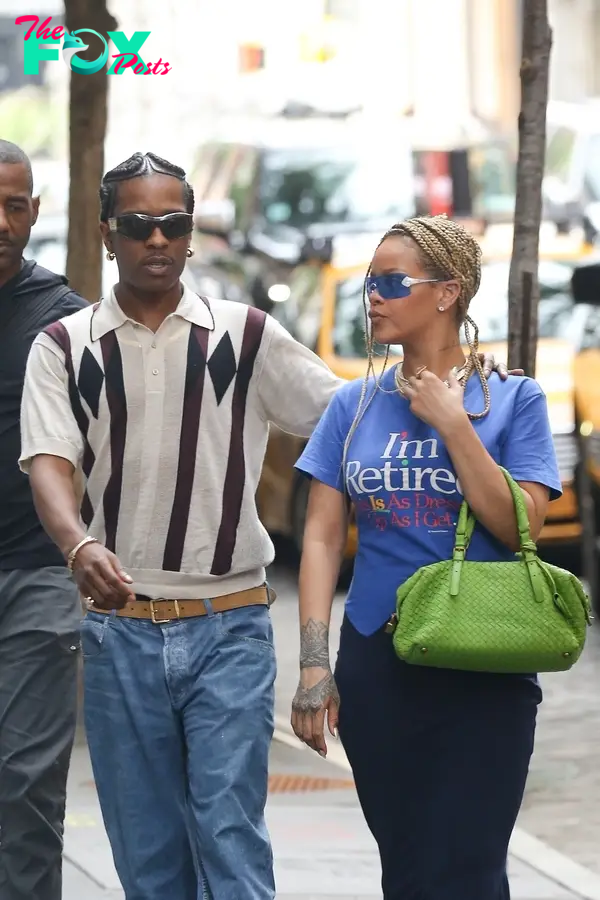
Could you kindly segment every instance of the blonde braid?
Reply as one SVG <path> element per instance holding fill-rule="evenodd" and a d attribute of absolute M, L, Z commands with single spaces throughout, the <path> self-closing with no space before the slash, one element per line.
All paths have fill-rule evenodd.
<path fill-rule="evenodd" d="M 468 413 L 470 419 L 481 419 L 489 413 L 491 399 L 488 385 L 479 356 L 478 327 L 468 315 L 469 304 L 479 289 L 481 277 L 481 249 L 477 241 L 463 226 L 444 215 L 432 217 L 422 217 L 410 219 L 393 227 L 389 233 L 407 236 L 418 248 L 422 268 L 432 276 L 441 280 L 457 280 L 461 287 L 457 302 L 458 322 L 464 325 L 465 336 L 469 349 L 466 378 L 476 369 L 481 382 L 485 400 L 483 412 L 477 413 Z M 475 337 L 470 337 L 472 327 Z"/>
<path fill-rule="evenodd" d="M 466 379 L 477 370 L 485 398 L 483 411 L 476 413 L 468 413 L 470 420 L 482 419 L 489 413 L 491 402 L 489 387 L 479 357 L 479 329 L 468 314 L 469 304 L 479 289 L 481 277 L 481 249 L 477 241 L 463 226 L 444 215 L 430 217 L 415 217 L 394 225 L 383 235 L 378 247 L 388 238 L 396 235 L 408 238 L 416 245 L 423 270 L 433 277 L 442 281 L 455 280 L 461 285 L 456 305 L 459 324 L 464 326 L 465 336 L 469 349 Z M 351 441 L 361 420 L 380 386 L 389 359 L 390 347 L 388 346 L 381 375 L 376 378 L 373 364 L 373 338 L 369 327 L 366 284 L 372 269 L 369 265 L 363 288 L 363 304 L 365 320 L 365 336 L 368 364 L 356 413 L 344 445 L 343 460 L 342 464 L 345 484 L 346 457 Z M 376 379 L 373 392 L 363 409 L 369 380 L 371 373 Z M 474 333 L 472 338 L 471 327 Z"/>

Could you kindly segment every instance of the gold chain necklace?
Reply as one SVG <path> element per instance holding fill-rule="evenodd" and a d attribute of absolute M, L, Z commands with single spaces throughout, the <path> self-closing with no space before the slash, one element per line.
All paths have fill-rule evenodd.
<path fill-rule="evenodd" d="M 461 368 L 454 367 L 452 371 L 462 387 L 474 369 L 470 360 L 464 363 Z M 398 391 L 405 397 L 405 387 L 410 385 L 410 381 L 403 376 L 403 363 L 401 362 L 396 365 L 395 372 L 395 381 Z M 416 378 L 419 378 L 420 374 L 427 367 L 422 367 L 417 372 Z M 443 381 L 449 388 L 450 384 L 447 379 Z"/>

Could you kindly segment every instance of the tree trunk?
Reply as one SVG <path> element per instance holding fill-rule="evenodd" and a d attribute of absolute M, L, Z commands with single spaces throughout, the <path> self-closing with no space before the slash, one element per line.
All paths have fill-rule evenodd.
<path fill-rule="evenodd" d="M 99 205 L 98 190 L 104 170 L 104 146 L 107 124 L 108 90 L 108 68 L 104 67 L 96 74 L 81 74 L 70 71 L 70 115 L 69 136 L 70 174 L 67 276 L 72 287 L 89 301 L 94 302 L 100 297 L 102 289 L 102 244 L 99 231 Z M 64 0 L 66 29 L 69 33 L 81 28 L 93 29 L 107 38 L 107 31 L 117 29 L 117 22 L 108 11 L 106 0 Z M 80 55 L 81 60 L 98 58 L 100 51 L 99 39 L 84 33 L 83 38 L 89 38 L 90 49 Z"/>
<path fill-rule="evenodd" d="M 548 96 L 549 66 L 552 36 L 547 13 L 547 0 L 523 0 L 523 36 L 521 70 L 521 109 L 519 117 L 519 149 L 517 167 L 513 246 L 509 278 L 509 336 L 508 363 L 510 368 L 523 368 L 527 375 L 534 376 L 538 335 L 538 310 L 539 292 L 538 275 L 539 253 L 539 235 L 542 211 L 542 183 L 544 171 L 546 136 L 546 115 Z"/>

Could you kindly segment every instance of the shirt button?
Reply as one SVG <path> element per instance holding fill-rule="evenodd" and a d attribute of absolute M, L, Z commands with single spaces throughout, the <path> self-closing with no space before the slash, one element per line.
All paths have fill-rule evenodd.
<path fill-rule="evenodd" d="M 159 370 L 155 368 L 155 369 L 152 370 L 153 375 L 157 375 L 159 374 Z"/>
<path fill-rule="evenodd" d="M 152 349 L 156 349 L 156 342 L 153 342 L 151 345 Z"/>

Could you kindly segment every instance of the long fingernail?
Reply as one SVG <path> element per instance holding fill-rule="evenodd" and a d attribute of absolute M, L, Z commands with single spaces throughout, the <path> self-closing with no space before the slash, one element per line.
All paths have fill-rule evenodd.
<path fill-rule="evenodd" d="M 325 758 L 326 758 L 326 754 L 325 751 L 321 750 L 318 751 L 320 757 Z"/>
<path fill-rule="evenodd" d="M 335 738 L 339 740 L 339 731 L 337 727 L 335 728 L 334 729 L 334 734 Z"/>

